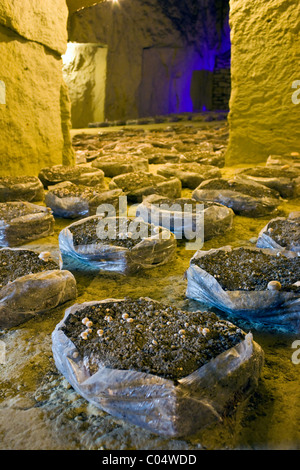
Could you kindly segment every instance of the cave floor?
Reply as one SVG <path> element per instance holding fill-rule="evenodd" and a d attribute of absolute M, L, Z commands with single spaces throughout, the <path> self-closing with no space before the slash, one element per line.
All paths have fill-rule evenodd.
<path fill-rule="evenodd" d="M 165 439 L 115 418 L 91 405 L 75 392 L 56 369 L 51 352 L 51 333 L 64 314 L 65 309 L 76 302 L 71 302 L 6 332 L 0 332 L 0 339 L 6 343 L 6 362 L 0 366 L 1 379 L 0 394 L 0 450 L 190 450 L 213 449 L 300 449 L 300 366 L 292 362 L 292 343 L 298 338 L 294 335 L 260 330 L 239 320 L 235 321 L 246 331 L 252 331 L 255 341 L 260 344 L 265 353 L 265 363 L 261 379 L 255 393 L 230 416 L 226 417 L 222 423 L 213 425 L 187 439 Z M 130 277 L 114 275 L 99 275 L 74 272 L 77 281 L 78 293 L 77 303 L 108 298 L 136 297 L 145 296 L 192 311 L 199 310 L 206 311 L 205 306 L 185 298 L 186 282 L 183 276 L 193 254 L 182 245 L 178 247 L 175 261 Z M 251 245 L 250 239 L 257 236 L 259 232 L 273 216 L 254 219 L 240 216 L 235 216 L 232 230 L 205 243 L 203 249 L 217 248 L 229 244 L 233 246 Z M 70 221 L 56 218 L 55 234 L 47 238 L 30 243 L 23 247 L 39 250 L 58 251 L 58 235 L 61 229 L 69 225 Z M 280 213 L 285 215 L 294 210 L 299 210 L 300 199 L 283 202 L 279 209 Z M 222 169 L 223 175 L 230 176 L 238 166 Z M 100 129 L 84 129 L 86 133 L 97 133 Z M 190 195 L 190 190 L 184 190 L 182 195 Z M 229 318 L 224 314 L 218 312 L 222 318 Z M 224 123 L 211 123 L 213 127 Z M 76 129 L 73 134 L 82 132 Z"/>

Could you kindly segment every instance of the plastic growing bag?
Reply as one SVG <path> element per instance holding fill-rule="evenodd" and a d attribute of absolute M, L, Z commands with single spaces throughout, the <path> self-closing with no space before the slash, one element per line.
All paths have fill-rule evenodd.
<path fill-rule="evenodd" d="M 200 164 L 213 166 L 221 168 L 225 167 L 225 153 L 222 149 L 217 151 L 197 151 L 185 152 L 180 158 L 180 163 L 187 163 L 196 162 Z"/>
<path fill-rule="evenodd" d="M 129 202 L 142 202 L 144 196 L 152 194 L 157 194 L 169 197 L 180 197 L 182 186 L 180 180 L 177 178 L 172 178 L 168 179 L 162 176 L 144 172 L 139 172 L 137 173 L 128 173 L 114 177 L 109 184 L 110 189 L 115 189 L 119 188 L 123 190 L 128 199 Z"/>
<path fill-rule="evenodd" d="M 39 178 L 42 182 L 45 188 L 65 181 L 69 181 L 75 184 L 79 184 L 87 186 L 105 186 L 104 178 L 104 174 L 102 170 L 90 167 L 90 164 L 83 164 L 72 167 L 73 166 L 54 165 L 56 166 L 48 167 L 42 169 L 39 174 Z"/>
<path fill-rule="evenodd" d="M 75 153 L 76 162 L 77 164 L 81 164 L 90 163 L 101 155 L 101 151 L 99 149 L 97 150 L 90 150 L 87 149 L 83 150 L 76 150 Z"/>
<path fill-rule="evenodd" d="M 284 331 L 300 331 L 300 300 L 298 291 L 280 289 L 282 290 L 253 290 L 249 291 L 243 290 L 224 290 L 216 278 L 211 274 L 195 264 L 198 259 L 222 252 L 229 252 L 240 249 L 229 246 L 207 251 L 197 251 L 191 260 L 190 265 L 186 272 L 187 284 L 186 296 L 191 299 L 201 302 L 210 307 L 216 308 L 227 313 L 234 314 L 235 318 L 240 317 L 260 326 L 275 326 Z M 273 250 L 267 250 L 251 247 L 246 250 L 262 252 L 268 255 L 276 257 L 278 253 Z M 297 257 L 296 253 L 286 253 L 286 257 Z M 299 285 L 297 280 L 295 286 Z"/>
<path fill-rule="evenodd" d="M 89 305 L 94 305 L 111 300 L 115 302 L 122 302 L 122 300 L 108 299 L 107 300 L 74 305 L 66 310 L 64 319 L 57 325 L 52 335 L 52 349 L 56 367 L 78 393 L 95 406 L 114 416 L 146 429 L 151 432 L 167 437 L 182 437 L 191 435 L 208 425 L 222 420 L 223 415 L 234 402 L 241 401 L 246 398 L 256 385 L 261 372 L 263 361 L 263 353 L 260 347 L 254 342 L 251 334 L 246 335 L 245 339 L 232 348 L 222 353 L 189 375 L 175 382 L 155 375 L 134 370 L 122 370 L 104 367 L 100 364 L 96 373 L 92 374 L 86 366 L 86 358 L 80 356 L 74 344 L 63 332 L 63 328 L 68 317 Z"/>
<path fill-rule="evenodd" d="M 193 192 L 192 197 L 198 201 L 212 201 L 226 206 L 232 209 L 237 214 L 250 217 L 255 217 L 264 216 L 275 211 L 280 203 L 279 193 L 253 181 L 239 178 L 235 178 L 231 180 L 217 179 L 205 181 L 198 186 Z"/>
<path fill-rule="evenodd" d="M 240 170 L 239 173 L 242 177 L 266 186 L 279 192 L 282 198 L 294 198 L 300 196 L 300 168 L 294 167 L 288 165 L 284 165 L 281 167 L 257 167 Z"/>
<path fill-rule="evenodd" d="M 133 155 L 129 154 L 116 154 L 118 155 L 111 154 L 113 155 L 108 155 L 98 158 L 92 162 L 92 167 L 98 168 L 102 170 L 106 177 L 113 177 L 122 174 L 132 172 L 145 171 L 149 171 L 149 164 L 148 159 Z"/>
<path fill-rule="evenodd" d="M 68 271 L 60 269 L 60 265 L 57 265 L 57 269 L 50 269 L 46 267 L 44 271 L 34 273 L 30 273 L 19 277 L 0 288 L 0 328 L 10 328 L 25 322 L 35 316 L 48 311 L 70 300 L 75 299 L 77 294 L 76 287 L 76 281 L 73 275 Z M 44 254 L 48 258 L 48 253 L 40 253 L 41 258 Z M 13 251 L 24 251 L 17 249 L 7 249 Z"/>
<path fill-rule="evenodd" d="M 177 244 L 176 239 L 172 233 L 162 227 L 160 233 L 153 233 L 150 225 L 144 223 L 138 219 L 118 217 L 104 217 L 99 215 L 85 218 L 72 224 L 68 227 L 62 230 L 59 235 L 59 246 L 64 262 L 75 262 L 75 266 L 79 269 L 87 269 L 99 271 L 110 271 L 124 274 L 137 271 L 141 269 L 146 269 L 162 265 L 170 261 L 175 254 Z M 137 238 L 137 243 L 132 247 L 128 247 L 113 242 L 121 236 L 125 240 L 128 238 L 132 238 L 130 233 L 127 233 L 127 228 L 122 229 L 123 234 L 119 228 L 124 221 L 125 224 L 144 224 L 147 229 L 147 233 L 151 228 L 151 234 L 141 239 Z M 87 223 L 93 232 L 92 241 L 78 244 L 74 243 L 74 236 L 72 231 L 80 230 L 85 234 Z M 106 224 L 113 226 L 116 230 L 111 235 L 111 239 L 102 235 Z M 101 235 L 99 235 L 99 224 L 101 224 Z"/>
<path fill-rule="evenodd" d="M 178 163 L 180 160 L 180 154 L 178 153 L 165 153 L 162 151 L 158 152 L 151 153 L 146 155 L 148 159 L 149 164 L 159 164 L 174 163 Z"/>
<path fill-rule="evenodd" d="M 5 247 L 21 245 L 31 241 L 51 235 L 53 231 L 55 221 L 51 211 L 49 208 L 32 204 L 28 202 L 16 202 L 0 203 L 0 246 Z"/>
<path fill-rule="evenodd" d="M 267 167 L 276 168 L 280 168 L 284 167 L 286 170 L 287 166 L 289 166 L 297 168 L 300 168 L 300 153 L 296 152 L 292 154 L 282 155 L 270 155 L 267 160 L 266 165 Z"/>
<path fill-rule="evenodd" d="M 92 187 L 88 187 L 81 185 L 76 185 L 70 182 L 64 182 L 51 187 L 45 196 L 45 202 L 47 206 L 51 208 L 55 216 L 65 218 L 80 218 L 90 216 L 95 214 L 99 205 L 104 204 L 111 204 L 117 208 L 119 201 L 119 197 L 123 195 L 122 189 L 107 191 L 102 188 Z"/>
<path fill-rule="evenodd" d="M 197 232 L 200 232 L 203 228 L 204 241 L 210 239 L 223 233 L 232 228 L 234 213 L 230 208 L 217 203 L 203 202 L 204 210 L 197 215 L 196 213 L 192 214 L 184 210 L 185 204 L 189 207 L 198 203 L 200 208 L 201 201 L 195 201 L 194 199 L 184 198 L 171 199 L 156 195 L 151 195 L 143 199 L 145 200 L 136 208 L 136 215 L 145 221 L 156 225 L 163 226 L 171 231 L 179 239 L 192 238 L 197 236 Z"/>
<path fill-rule="evenodd" d="M 168 163 L 162 166 L 157 170 L 157 174 L 161 175 L 167 178 L 174 177 L 178 178 L 181 182 L 183 187 L 194 189 L 198 186 L 205 180 L 221 177 L 221 172 L 218 167 L 207 165 L 203 165 L 196 162 L 190 163 L 182 163 L 176 164 Z"/>
<path fill-rule="evenodd" d="M 300 254 L 300 211 L 290 213 L 289 218 L 280 217 L 273 219 L 263 228 L 259 234 L 256 246 L 259 248 L 264 248 L 277 250 L 284 250 L 296 252 Z"/>
<path fill-rule="evenodd" d="M 17 201 L 43 201 L 44 197 L 44 188 L 42 183 L 37 177 L 31 176 L 24 176 L 20 177 L 0 177 L 0 202 Z"/>

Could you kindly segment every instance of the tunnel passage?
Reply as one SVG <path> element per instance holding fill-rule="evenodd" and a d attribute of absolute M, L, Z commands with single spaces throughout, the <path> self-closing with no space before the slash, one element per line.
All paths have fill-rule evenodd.
<path fill-rule="evenodd" d="M 150 0 L 142 3 L 135 0 L 123 0 L 117 4 L 106 2 L 75 13 L 71 18 L 69 26 L 69 40 L 80 44 L 103 43 L 107 45 L 106 67 L 103 68 L 102 81 L 95 84 L 95 89 L 102 89 L 104 106 L 103 116 L 98 114 L 98 120 L 110 120 L 129 119 L 174 113 L 220 110 L 228 110 L 231 87 L 230 80 L 230 51 L 229 0 L 218 0 L 211 2 L 204 0 L 179 2 Z M 80 107 L 80 115 L 92 117 L 88 107 L 98 109 L 98 104 L 91 99 L 85 100 L 81 94 L 74 90 L 75 82 L 71 76 L 75 70 L 65 69 L 65 76 L 69 87 L 72 106 L 72 119 L 73 127 L 83 127 L 81 121 L 74 115 Z"/>

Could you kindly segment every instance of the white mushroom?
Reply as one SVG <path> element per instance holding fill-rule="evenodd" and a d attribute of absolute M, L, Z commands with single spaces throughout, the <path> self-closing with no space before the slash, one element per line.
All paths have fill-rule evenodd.
<path fill-rule="evenodd" d="M 42 252 L 39 254 L 39 258 L 46 262 L 50 261 L 48 260 L 53 260 L 53 257 L 51 253 L 49 252 Z"/>
<path fill-rule="evenodd" d="M 281 283 L 278 281 L 270 281 L 267 286 L 267 289 L 271 291 L 279 291 L 281 288 Z"/>

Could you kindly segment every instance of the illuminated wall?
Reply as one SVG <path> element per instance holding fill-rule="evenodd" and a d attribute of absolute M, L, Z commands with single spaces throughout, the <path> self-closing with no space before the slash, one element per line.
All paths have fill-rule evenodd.
<path fill-rule="evenodd" d="M 66 53 L 63 57 L 63 76 L 68 87 L 71 104 L 72 126 L 75 128 L 87 127 L 88 123 L 93 122 L 100 122 L 104 120 L 104 112 L 106 85 L 106 75 L 107 47 L 95 44 L 88 44 L 68 43 L 68 47 Z"/>
<path fill-rule="evenodd" d="M 269 154 L 282 154 L 300 150 L 300 104 L 294 104 L 292 98 L 295 91 L 292 87 L 293 83 L 300 78 L 300 3 L 292 0 L 231 0 L 230 5 L 231 11 L 230 16 L 232 51 L 232 92 L 230 104 L 231 111 L 229 116 L 230 128 L 230 142 L 227 157 L 228 163 L 253 163 L 265 161 Z"/>
<path fill-rule="evenodd" d="M 51 3 L 37 0 L 18 0 L 14 1 L 2 1 L 0 5 L 0 78 L 2 85 L 0 108 L 0 146 L 1 150 L 0 175 L 16 175 L 37 174 L 40 168 L 46 164 L 69 163 L 74 162 L 74 155 L 71 146 L 69 131 L 70 125 L 70 106 L 66 88 L 62 78 L 62 63 L 61 56 L 65 51 L 67 43 L 67 22 L 68 12 L 65 2 L 61 0 L 52 0 Z"/>

